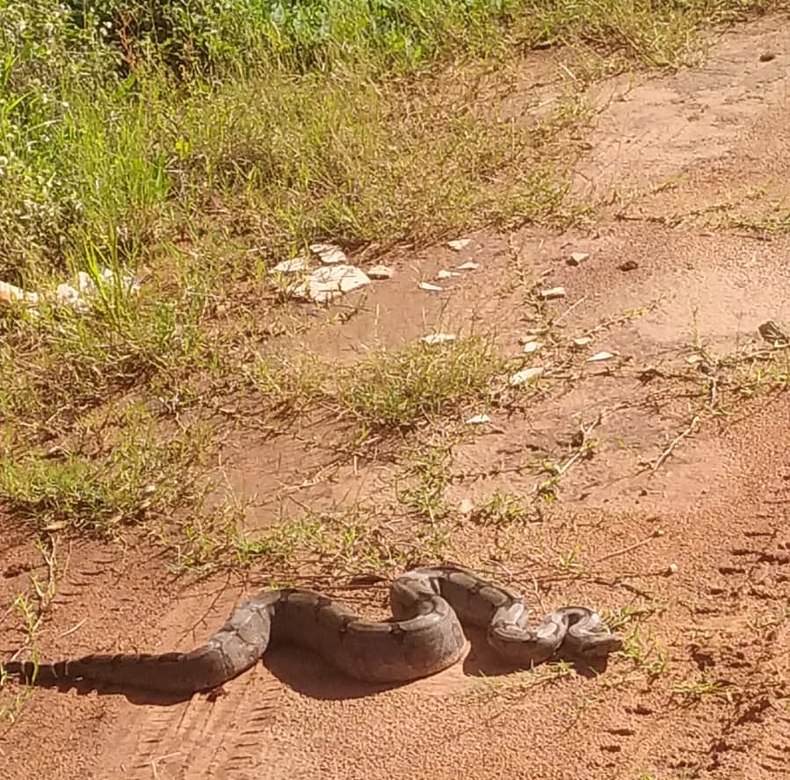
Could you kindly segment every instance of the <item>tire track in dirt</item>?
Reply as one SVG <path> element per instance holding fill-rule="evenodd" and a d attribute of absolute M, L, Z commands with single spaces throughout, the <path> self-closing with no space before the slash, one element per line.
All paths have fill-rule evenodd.
<path fill-rule="evenodd" d="M 115 733 L 108 741 L 110 748 L 100 760 L 94 776 L 97 780 L 111 767 L 117 776 L 130 780 L 149 780 L 153 777 L 181 780 L 195 780 L 199 778 L 238 779 L 252 778 L 256 769 L 265 766 L 277 767 L 271 739 L 271 728 L 276 708 L 283 706 L 282 686 L 258 670 L 252 670 L 226 686 L 213 697 L 194 696 L 189 701 L 171 705 L 127 705 L 126 711 L 121 713 Z M 266 777 L 279 777 L 275 772 Z"/>

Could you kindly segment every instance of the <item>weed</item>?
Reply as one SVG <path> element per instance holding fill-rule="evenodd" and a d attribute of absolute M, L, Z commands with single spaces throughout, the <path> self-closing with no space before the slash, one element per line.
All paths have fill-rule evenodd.
<path fill-rule="evenodd" d="M 149 431 L 125 432 L 105 457 L 90 458 L 66 452 L 52 458 L 33 453 L 20 457 L 7 455 L 0 460 L 0 497 L 13 514 L 43 530 L 70 527 L 105 534 L 119 525 L 137 522 L 188 499 L 196 489 L 189 470 L 199 462 L 205 441 L 196 427 L 183 437 L 176 436 L 166 443 L 156 442 Z"/>
<path fill-rule="evenodd" d="M 252 365 L 244 368 L 253 387 L 261 393 L 273 415 L 295 414 L 308 409 L 324 396 L 329 367 L 322 364 L 320 357 L 307 355 L 284 355 L 270 354 L 263 357 L 257 357 Z"/>
<path fill-rule="evenodd" d="M 709 696 L 720 696 L 730 701 L 733 693 L 736 689 L 729 683 L 717 680 L 710 679 L 704 672 L 698 679 L 679 683 L 670 687 L 670 692 L 681 697 L 688 702 L 697 702 Z"/>
<path fill-rule="evenodd" d="M 581 568 L 581 564 L 579 561 L 579 557 L 582 552 L 581 546 L 577 545 L 566 553 L 561 553 L 558 557 L 558 565 L 561 571 L 568 573 L 579 570 Z"/>
<path fill-rule="evenodd" d="M 445 501 L 445 491 L 450 483 L 449 467 L 452 461 L 452 442 L 435 440 L 416 446 L 406 457 L 407 465 L 395 475 L 395 491 L 397 499 L 400 503 L 418 515 L 434 521 L 445 517 L 449 511 Z"/>
<path fill-rule="evenodd" d="M 495 490 L 484 503 L 473 511 L 470 519 L 484 525 L 493 525 L 505 528 L 522 523 L 534 516 L 523 497 L 516 494 Z"/>
<path fill-rule="evenodd" d="M 645 638 L 639 630 L 639 626 L 635 626 L 632 630 L 625 635 L 623 648 L 620 652 L 623 656 L 632 660 L 638 667 L 646 672 L 651 679 L 663 674 L 666 669 L 668 661 L 668 655 L 665 649 L 660 647 L 654 638 Z M 624 624 L 615 620 L 610 625 L 614 631 Z M 628 619 L 635 614 L 643 614 L 642 611 L 630 613 Z"/>
<path fill-rule="evenodd" d="M 531 689 L 540 686 L 551 685 L 562 679 L 573 676 L 575 672 L 573 664 L 563 661 L 545 663 L 534 669 L 516 672 L 505 677 L 494 677 L 482 676 L 481 680 L 475 691 L 475 696 L 499 696 L 509 698 L 514 698 L 522 695 Z"/>
<path fill-rule="evenodd" d="M 43 583 L 33 574 L 29 575 L 33 594 L 20 593 L 12 603 L 11 610 L 21 619 L 24 644 L 32 649 L 32 660 L 36 663 L 38 655 L 34 644 L 44 617 L 57 593 L 60 577 L 68 565 L 68 559 L 61 564 L 57 557 L 56 543 L 52 537 L 46 542 L 37 539 L 36 546 L 43 559 L 47 569 L 47 581 Z M 34 689 L 30 686 L 25 686 L 22 690 L 15 694 L 9 703 L 0 707 L 0 723 L 13 723 Z M 8 678 L 4 668 L 0 665 L 0 689 Z"/>
<path fill-rule="evenodd" d="M 370 430 L 407 430 L 462 404 L 489 399 L 492 379 L 501 371 L 502 362 L 497 359 L 490 342 L 477 336 L 443 344 L 439 347 L 421 344 L 406 347 L 394 352 L 383 351 L 370 354 L 351 369 L 341 372 L 336 392 L 339 405 L 344 411 Z"/>
<path fill-rule="evenodd" d="M 288 577 L 298 561 L 317 563 L 323 571 L 336 574 L 349 569 L 375 571 L 389 568 L 397 554 L 382 531 L 371 525 L 363 515 L 352 513 L 337 515 L 307 513 L 303 516 L 286 520 L 266 531 L 249 534 L 243 528 L 244 507 L 232 503 L 209 512 L 192 513 L 176 535 L 171 529 L 164 529 L 173 537 L 162 540 L 176 548 L 178 569 L 208 569 L 230 561 L 239 566 L 265 563 L 270 574 Z"/>

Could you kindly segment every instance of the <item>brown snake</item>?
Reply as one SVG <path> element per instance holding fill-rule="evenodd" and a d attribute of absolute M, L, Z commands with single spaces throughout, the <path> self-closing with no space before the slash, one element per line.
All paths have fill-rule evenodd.
<path fill-rule="evenodd" d="M 186 694 L 212 690 L 249 669 L 262 658 L 271 640 L 310 648 L 347 675 L 365 681 L 390 683 L 410 681 L 439 672 L 459 660 L 466 646 L 461 624 L 485 628 L 489 645 L 507 662 L 523 668 L 542 663 L 561 653 L 585 661 L 598 661 L 622 647 L 622 639 L 610 632 L 596 612 L 584 607 L 563 607 L 550 613 L 533 629 L 528 628 L 528 609 L 520 594 L 491 583 L 471 571 L 453 565 L 409 570 L 390 584 L 390 601 L 393 620 L 377 622 L 363 619 L 317 592 L 301 589 L 264 590 L 238 606 L 229 619 L 209 641 L 189 653 L 97 655 L 51 663 L 12 660 L 3 664 L 6 672 L 28 682 L 89 681 L 160 692 Z"/>

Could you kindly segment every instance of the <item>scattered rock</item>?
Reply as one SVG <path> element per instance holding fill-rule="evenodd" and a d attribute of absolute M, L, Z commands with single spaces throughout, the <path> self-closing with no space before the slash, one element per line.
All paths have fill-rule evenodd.
<path fill-rule="evenodd" d="M 437 273 L 436 278 L 441 280 L 443 279 L 447 279 L 461 276 L 461 273 L 445 270 L 441 270 Z"/>
<path fill-rule="evenodd" d="M 667 568 L 666 573 L 669 577 L 670 576 L 674 574 L 678 572 L 679 567 L 676 563 L 671 563 Z"/>
<path fill-rule="evenodd" d="M 438 333 L 436 334 L 430 334 L 423 337 L 420 340 L 427 344 L 432 345 L 445 343 L 453 341 L 457 338 L 455 334 L 450 334 Z"/>
<path fill-rule="evenodd" d="M 63 283 L 58 285 L 55 291 L 55 296 L 59 301 L 75 308 L 80 311 L 85 311 L 87 307 L 84 300 L 81 300 L 80 291 L 68 284 Z"/>
<path fill-rule="evenodd" d="M 587 362 L 599 362 L 609 360 L 617 356 L 613 353 L 605 351 L 601 351 L 592 356 L 587 358 Z"/>
<path fill-rule="evenodd" d="M 466 424 L 473 425 L 478 425 L 490 422 L 489 416 L 485 414 L 480 414 L 472 417 L 466 420 Z"/>
<path fill-rule="evenodd" d="M 131 275 L 125 275 L 118 278 L 113 270 L 105 268 L 100 271 L 97 280 L 84 271 L 77 272 L 76 287 L 66 283 L 59 284 L 53 293 L 48 291 L 41 294 L 34 292 L 28 292 L 14 285 L 0 281 L 0 303 L 10 303 L 18 301 L 26 304 L 34 314 L 39 314 L 34 308 L 42 296 L 53 298 L 58 302 L 67 304 L 82 313 L 90 309 L 92 299 L 98 295 L 100 288 L 106 285 L 120 285 L 126 294 L 136 294 L 140 288 L 139 282 Z"/>
<path fill-rule="evenodd" d="M 697 354 L 693 354 L 686 358 L 686 362 L 691 365 L 699 363 L 703 361 L 703 357 Z"/>
<path fill-rule="evenodd" d="M 471 243 L 471 239 L 466 238 L 462 239 L 451 240 L 447 242 L 447 246 L 456 251 L 461 251 Z"/>
<path fill-rule="evenodd" d="M 440 287 L 440 286 L 425 282 L 421 282 L 419 285 L 419 288 L 428 291 L 437 291 L 435 292 L 443 291 L 444 288 Z"/>
<path fill-rule="evenodd" d="M 62 302 L 66 303 L 82 313 L 88 311 L 91 305 L 90 301 L 98 295 L 100 286 L 121 284 L 127 294 L 134 294 L 138 292 L 140 285 L 131 275 L 124 275 L 118 281 L 115 272 L 105 267 L 99 274 L 98 283 L 87 273 L 83 271 L 78 272 L 76 288 L 67 284 L 59 284 L 55 291 L 55 297 Z"/>
<path fill-rule="evenodd" d="M 527 354 L 533 353 L 539 349 L 541 345 L 539 342 L 534 341 L 530 341 L 525 343 L 523 348 L 523 352 Z"/>
<path fill-rule="evenodd" d="M 469 498 L 465 498 L 460 501 L 459 507 L 459 513 L 463 515 L 467 515 L 471 514 L 474 510 L 474 504 Z"/>
<path fill-rule="evenodd" d="M 572 252 L 566 261 L 568 265 L 573 266 L 579 266 L 583 262 L 589 258 L 589 253 L 579 252 Z"/>
<path fill-rule="evenodd" d="M 308 298 L 318 303 L 327 303 L 344 294 L 360 288 L 371 283 L 370 278 L 360 269 L 355 266 L 342 264 L 336 265 L 323 266 L 312 272 L 307 281 L 293 290 L 294 297 Z"/>
<path fill-rule="evenodd" d="M 311 252 L 317 255 L 323 264 L 332 264 L 347 263 L 347 257 L 339 246 L 332 244 L 313 244 L 309 246 Z"/>
<path fill-rule="evenodd" d="M 6 303 L 20 301 L 33 306 L 38 303 L 38 294 L 34 292 L 28 292 L 12 284 L 4 282 L 0 282 L 0 301 Z"/>
<path fill-rule="evenodd" d="M 592 338 L 588 336 L 584 336 L 573 339 L 573 343 L 574 347 L 579 348 L 584 348 L 592 342 Z"/>
<path fill-rule="evenodd" d="M 368 276 L 372 279 L 378 280 L 391 279 L 394 273 L 393 269 L 387 266 L 381 265 L 377 265 L 367 271 Z"/>
<path fill-rule="evenodd" d="M 560 298 L 564 298 L 566 294 L 564 287 L 561 286 L 545 290 L 542 290 L 540 294 L 543 299 L 548 300 Z"/>
<path fill-rule="evenodd" d="M 774 60 L 777 55 L 772 52 L 763 52 L 759 57 L 759 62 L 768 62 Z"/>
<path fill-rule="evenodd" d="M 464 263 L 457 266 L 458 269 L 463 271 L 470 270 L 476 270 L 480 264 L 470 261 Z"/>
<path fill-rule="evenodd" d="M 636 270 L 639 266 L 638 262 L 631 260 L 627 260 L 617 266 L 620 271 L 627 272 L 634 270 Z"/>
<path fill-rule="evenodd" d="M 544 370 L 544 367 L 530 367 L 522 370 L 512 375 L 509 380 L 509 384 L 512 386 L 519 386 L 529 381 L 542 375 Z"/>
<path fill-rule="evenodd" d="M 308 270 L 310 265 L 309 260 L 304 254 L 301 254 L 296 257 L 291 259 L 282 261 L 273 267 L 274 272 L 289 274 L 287 273 L 296 273 Z"/>

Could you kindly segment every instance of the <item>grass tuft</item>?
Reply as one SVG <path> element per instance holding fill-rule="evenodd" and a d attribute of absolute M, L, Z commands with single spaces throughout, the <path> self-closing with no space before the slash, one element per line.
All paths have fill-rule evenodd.
<path fill-rule="evenodd" d="M 473 401 L 484 403 L 490 396 L 492 381 L 502 369 L 502 362 L 496 355 L 490 342 L 480 337 L 471 337 L 444 344 L 438 347 L 421 344 L 406 347 L 394 352 L 382 351 L 369 355 L 352 368 L 341 373 L 338 394 L 340 407 L 370 429 L 406 430 L 459 406 L 469 405 Z"/>
<path fill-rule="evenodd" d="M 56 451 L 42 454 L 32 453 L 19 457 L 9 453 L 0 460 L 0 500 L 12 515 L 40 530 L 54 531 L 66 528 L 102 534 L 109 533 L 121 526 L 138 523 L 181 503 L 193 500 L 198 492 L 192 470 L 200 461 L 206 442 L 205 433 L 193 428 L 186 435 L 163 442 L 155 440 L 145 431 L 121 439 L 105 453 L 101 452 L 94 458 L 65 451 Z"/>

